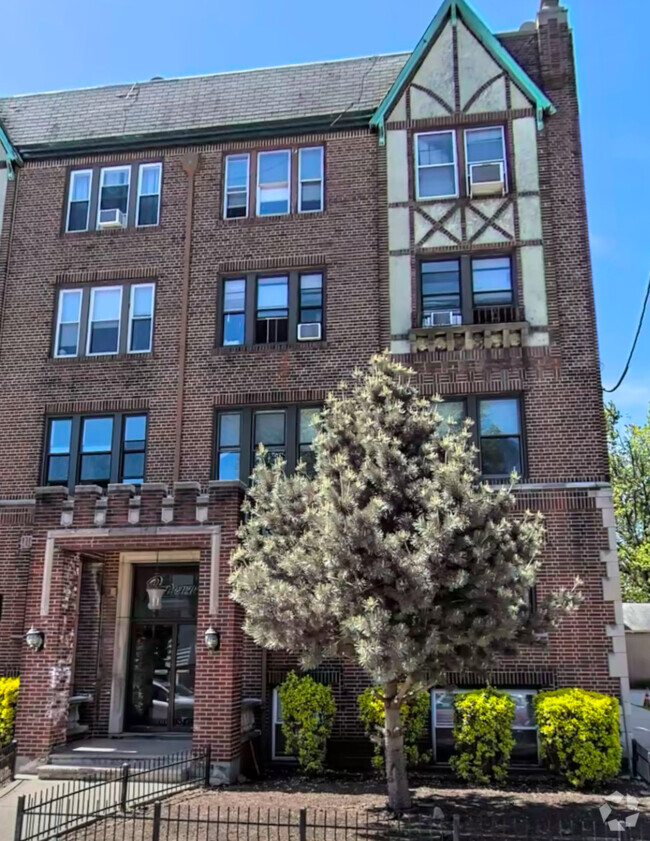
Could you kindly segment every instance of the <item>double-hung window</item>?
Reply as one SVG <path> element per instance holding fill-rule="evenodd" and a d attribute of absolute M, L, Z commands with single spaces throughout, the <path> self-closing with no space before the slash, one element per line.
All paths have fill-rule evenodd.
<path fill-rule="evenodd" d="M 462 323 L 461 298 L 460 261 L 456 259 L 449 260 L 426 261 L 421 264 L 421 292 L 422 326 L 431 327 L 441 325 L 458 324 Z"/>
<path fill-rule="evenodd" d="M 103 484 L 123 482 L 138 484 L 144 482 L 147 426 L 146 414 L 118 414 L 113 415 L 56 417 L 48 420 L 44 464 L 44 483 L 51 485 L 66 485 L 72 490 L 77 483 Z"/>
<path fill-rule="evenodd" d="M 288 319 L 289 315 L 288 302 L 288 294 L 289 280 L 288 276 L 273 276 L 257 278 L 256 301 L 256 315 L 255 341 L 259 344 L 267 343 L 284 342 L 288 341 Z"/>
<path fill-rule="evenodd" d="M 99 194 L 97 221 L 97 225 L 113 223 L 126 228 L 129 205 L 129 198 L 131 171 L 131 166 L 103 168 L 100 173 Z"/>
<path fill-rule="evenodd" d="M 228 155 L 226 159 L 224 214 L 225 218 L 239 218 L 248 216 L 250 155 L 246 154 Z"/>
<path fill-rule="evenodd" d="M 290 188 L 291 154 L 289 150 L 262 152 L 258 153 L 257 186 L 257 215 L 273 215 L 288 214 L 290 210 Z"/>
<path fill-rule="evenodd" d="M 316 427 L 315 423 L 319 413 L 319 409 L 315 407 L 299 408 L 298 443 L 298 456 L 305 464 L 308 475 L 313 475 L 315 468 L 315 454 L 313 448 L 313 442 L 316 435 Z"/>
<path fill-rule="evenodd" d="M 136 225 L 140 227 L 149 226 L 155 226 L 159 224 L 162 169 L 162 163 L 152 163 L 150 164 L 143 164 L 139 166 L 137 204 Z"/>
<path fill-rule="evenodd" d="M 507 477 L 515 470 L 520 476 L 523 471 L 521 414 L 519 401 L 515 398 L 491 398 L 478 400 L 478 428 L 481 471 L 483 475 Z"/>
<path fill-rule="evenodd" d="M 300 324 L 322 324 L 323 318 L 323 278 L 322 273 L 306 273 L 299 276 L 299 307 L 298 320 Z"/>
<path fill-rule="evenodd" d="M 453 197 L 458 195 L 458 189 L 455 133 L 451 131 L 424 133 L 415 135 L 416 187 L 416 199 Z"/>
<path fill-rule="evenodd" d="M 298 212 L 314 212 L 323 210 L 323 147 L 306 147 L 299 150 L 299 170 L 298 177 L 299 185 Z"/>
<path fill-rule="evenodd" d="M 70 174 L 69 196 L 66 221 L 66 231 L 71 232 L 88 230 L 92 185 L 93 170 L 75 170 Z"/>
<path fill-rule="evenodd" d="M 263 410 L 254 412 L 253 423 L 254 444 L 256 454 L 261 444 L 264 448 L 268 459 L 271 463 L 278 458 L 284 459 L 286 455 L 286 412 L 282 410 Z"/>
<path fill-rule="evenodd" d="M 492 258 L 472 259 L 472 290 L 474 307 L 491 307 L 508 306 L 513 303 L 513 294 L 510 257 L 496 257 Z"/>
<path fill-rule="evenodd" d="M 238 480 L 240 476 L 241 442 L 241 412 L 224 412 L 218 416 L 217 439 L 217 478 L 224 480 Z"/>
<path fill-rule="evenodd" d="M 132 283 L 121 286 L 86 286 L 78 288 L 60 290 L 56 307 L 57 316 L 52 354 L 56 357 L 68 357 L 83 354 L 90 356 L 112 355 L 118 353 L 146 353 L 152 351 L 155 287 L 154 283 Z"/>
<path fill-rule="evenodd" d="M 504 193 L 507 189 L 505 142 L 503 126 L 469 129 L 465 131 L 465 150 L 467 170 L 467 188 L 468 194 L 472 194 L 472 184 L 477 185 L 490 183 L 495 184 L 502 183 Z"/>
<path fill-rule="evenodd" d="M 244 345 L 246 338 L 245 334 L 246 326 L 246 278 L 236 278 L 224 280 L 223 289 L 223 326 L 222 330 L 223 336 L 222 342 L 224 346 Z"/>

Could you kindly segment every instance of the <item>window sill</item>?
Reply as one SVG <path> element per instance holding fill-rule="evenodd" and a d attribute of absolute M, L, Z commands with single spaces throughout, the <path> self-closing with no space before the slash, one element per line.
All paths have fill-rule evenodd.
<path fill-rule="evenodd" d="M 86 238 L 97 236 L 109 236 L 113 235 L 118 236 L 138 232 L 156 231 L 161 229 L 161 224 L 156 225 L 140 226 L 133 226 L 110 228 L 94 228 L 82 231 L 63 231 L 60 235 L 63 240 L 69 239 Z"/>
<path fill-rule="evenodd" d="M 69 363 L 81 364 L 86 363 L 128 361 L 138 360 L 147 361 L 158 358 L 153 352 L 141 353 L 127 353 L 69 356 L 48 356 L 48 363 L 54 364 Z"/>
<path fill-rule="evenodd" d="M 221 346 L 213 347 L 212 351 L 213 355 L 218 356 L 238 355 L 248 353 L 261 353 L 269 351 L 308 350 L 316 351 L 331 347 L 327 341 L 323 340 L 321 341 L 299 342 L 271 343 L 267 344 L 241 345 Z"/>
<path fill-rule="evenodd" d="M 219 221 L 224 224 L 250 225 L 262 223 L 270 223 L 287 220 L 292 221 L 299 219 L 316 219 L 324 217 L 328 213 L 326 209 L 319 211 L 300 212 L 296 211 L 285 214 L 263 215 L 255 215 L 243 217 L 226 218 L 222 216 Z"/>

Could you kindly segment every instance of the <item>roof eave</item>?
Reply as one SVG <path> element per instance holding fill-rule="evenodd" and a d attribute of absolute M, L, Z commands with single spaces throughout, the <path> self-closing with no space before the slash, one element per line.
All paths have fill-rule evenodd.
<path fill-rule="evenodd" d="M 537 115 L 538 129 L 542 127 L 544 111 L 554 115 L 557 110 L 551 101 L 514 59 L 492 33 L 479 15 L 466 0 L 444 0 L 444 1 L 394 82 L 370 120 L 370 125 L 379 131 L 380 140 L 383 144 L 385 117 L 422 58 L 431 41 L 436 37 L 449 15 L 454 25 L 458 13 L 470 30 L 497 62 L 521 89 L 535 104 Z"/>

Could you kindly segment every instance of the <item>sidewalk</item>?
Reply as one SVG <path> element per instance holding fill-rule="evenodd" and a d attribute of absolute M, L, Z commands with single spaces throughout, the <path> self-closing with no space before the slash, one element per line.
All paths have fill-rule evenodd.
<path fill-rule="evenodd" d="M 17 802 L 20 795 L 34 794 L 47 789 L 53 788 L 54 784 L 50 781 L 40 780 L 36 777 L 30 777 L 25 779 L 17 779 L 0 787 L 0 839 L 5 840 L 13 839 L 15 824 L 15 819 Z"/>

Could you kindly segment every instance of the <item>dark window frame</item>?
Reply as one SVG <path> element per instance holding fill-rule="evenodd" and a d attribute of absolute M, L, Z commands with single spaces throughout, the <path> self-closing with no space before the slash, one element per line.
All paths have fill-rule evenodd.
<path fill-rule="evenodd" d="M 94 480 L 84 482 L 80 481 L 81 463 L 81 434 L 84 420 L 88 419 L 111 418 L 113 422 L 111 442 L 111 464 L 109 481 L 104 484 L 116 484 L 122 482 L 125 422 L 126 418 L 144 416 L 146 420 L 144 455 L 144 479 L 146 479 L 149 427 L 149 413 L 145 411 L 126 411 L 122 412 L 86 413 L 74 413 L 50 414 L 45 417 L 41 464 L 41 477 L 43 486 L 56 485 L 67 487 L 70 493 L 74 493 L 75 486 L 79 484 L 102 484 Z M 71 420 L 68 478 L 67 482 L 48 482 L 49 444 L 51 425 L 55 420 Z"/>
<path fill-rule="evenodd" d="M 72 166 L 67 169 L 62 215 L 61 232 L 63 236 L 72 236 L 76 234 L 85 234 L 102 232 L 97 225 L 100 188 L 101 171 L 119 167 L 130 168 L 129 193 L 127 211 L 127 223 L 124 229 L 151 230 L 160 227 L 162 222 L 165 163 L 162 157 L 130 162 L 118 161 L 108 161 L 100 165 L 86 166 Z M 160 164 L 160 186 L 158 208 L 158 220 L 156 224 L 137 225 L 137 211 L 140 181 L 140 168 L 152 164 Z M 82 172 L 91 171 L 90 200 L 86 228 L 72 231 L 67 230 L 70 199 L 70 192 L 72 184 L 73 174 L 78 171 Z"/>
<path fill-rule="evenodd" d="M 248 406 L 238 405 L 218 408 L 215 412 L 213 425 L 212 472 L 213 479 L 219 480 L 219 448 L 220 416 L 225 415 L 240 414 L 239 481 L 247 485 L 254 466 L 256 447 L 254 441 L 254 419 L 256 413 L 271 412 L 285 412 L 285 458 L 288 472 L 293 473 L 300 458 L 300 409 L 314 409 L 319 411 L 323 409 L 323 403 L 308 402 L 303 404 L 275 404 Z M 224 447 L 224 451 L 234 451 L 229 447 Z M 230 479 L 222 479 L 222 481 L 237 481 Z"/>
<path fill-rule="evenodd" d="M 215 347 L 221 350 L 233 348 L 259 348 L 290 345 L 316 344 L 325 341 L 326 333 L 327 287 L 327 273 L 324 267 L 304 267 L 299 269 L 263 271 L 265 270 L 223 274 L 219 276 L 217 286 Z M 257 300 L 257 279 L 270 277 L 288 277 L 288 337 L 286 342 L 257 343 L 255 339 Z M 299 342 L 297 336 L 298 319 L 300 314 L 300 276 L 320 274 L 322 278 L 322 304 L 321 339 L 311 342 Z M 225 310 L 224 305 L 225 283 L 230 280 L 241 280 L 245 280 L 245 310 L 244 343 L 236 345 L 224 345 L 224 322 Z"/>
<path fill-rule="evenodd" d="M 74 359 L 81 357 L 93 358 L 125 356 L 145 356 L 154 352 L 157 294 L 157 280 L 152 278 L 143 278 L 126 281 L 110 280 L 100 283 L 89 283 L 70 285 L 62 285 L 56 288 L 54 302 L 50 349 L 50 357 L 57 360 Z M 90 323 L 90 307 L 93 290 L 110 288 L 121 287 L 121 303 L 119 323 L 118 346 L 116 352 L 88 353 L 88 339 Z M 132 331 L 131 316 L 132 289 L 138 286 L 152 286 L 151 336 L 150 347 L 147 351 L 129 350 Z M 70 291 L 80 291 L 82 295 L 79 322 L 77 351 L 76 355 L 68 354 L 57 354 L 60 303 L 62 294 Z"/>
<path fill-rule="evenodd" d="M 417 263 L 416 327 L 421 329 L 424 312 L 423 300 L 422 267 L 426 263 L 458 261 L 460 276 L 460 309 L 462 316 L 462 325 L 474 324 L 474 318 L 475 310 L 505 309 L 518 306 L 519 298 L 519 282 L 516 255 L 513 249 L 494 249 L 490 248 L 479 252 L 429 256 L 419 255 Z M 475 260 L 490 259 L 507 258 L 510 262 L 511 294 L 511 303 L 491 306 L 474 306 L 473 277 L 472 265 Z"/>

